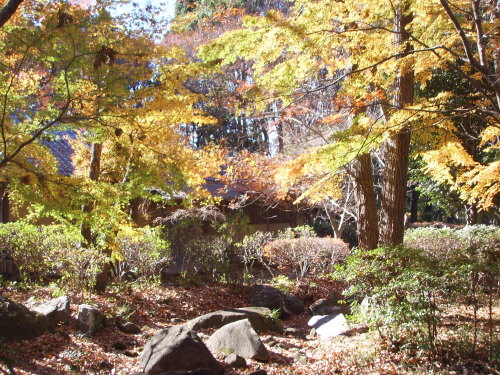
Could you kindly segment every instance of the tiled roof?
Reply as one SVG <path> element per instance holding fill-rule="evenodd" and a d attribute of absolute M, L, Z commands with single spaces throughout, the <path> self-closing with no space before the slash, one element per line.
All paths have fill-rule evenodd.
<path fill-rule="evenodd" d="M 226 185 L 220 181 L 214 178 L 210 177 L 206 179 L 206 183 L 202 185 L 207 191 L 209 191 L 212 196 L 216 197 L 220 197 L 227 201 L 230 201 L 236 198 L 242 197 L 248 192 L 242 188 L 226 187 Z"/>
<path fill-rule="evenodd" d="M 76 134 L 72 131 L 62 131 L 51 134 L 52 138 L 50 139 L 45 139 L 41 141 L 42 144 L 48 147 L 58 162 L 58 173 L 67 176 L 71 176 L 74 172 L 74 166 L 72 162 L 72 158 L 74 151 L 68 139 L 69 138 L 75 139 Z"/>

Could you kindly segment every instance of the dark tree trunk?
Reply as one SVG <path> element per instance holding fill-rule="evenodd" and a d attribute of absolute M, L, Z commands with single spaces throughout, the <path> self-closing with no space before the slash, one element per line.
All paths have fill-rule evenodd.
<path fill-rule="evenodd" d="M 411 131 L 406 125 L 399 132 L 389 138 L 382 147 L 385 164 L 384 177 L 382 184 L 380 224 L 380 235 L 379 240 L 380 244 L 393 245 L 402 244 L 404 232 L 404 217 L 406 205 L 407 179 Z M 400 72 L 395 81 L 393 105 L 398 110 L 413 102 L 413 95 L 414 75 L 412 70 L 407 69 Z M 405 28 L 411 21 L 412 17 L 404 14 L 406 9 L 400 9 L 395 12 L 395 46 L 403 46 L 409 39 L 409 35 Z M 411 50 L 411 46 L 406 43 L 406 51 Z"/>
<path fill-rule="evenodd" d="M 135 224 L 140 226 L 142 217 L 141 216 L 140 203 L 141 205 L 141 198 L 133 198 L 130 202 L 130 215 L 132 220 Z"/>
<path fill-rule="evenodd" d="M 24 0 L 10 0 L 0 11 L 0 27 L 3 27 L 14 14 L 17 10 L 17 9 L 23 1 Z"/>
<path fill-rule="evenodd" d="M 99 143 L 93 143 L 91 149 L 91 154 L 90 165 L 89 178 L 93 181 L 98 181 L 100 173 L 101 161 L 101 157 L 103 145 Z M 93 239 L 91 227 L 88 220 L 84 219 L 81 230 L 81 234 L 84 241 L 81 246 L 88 247 L 92 245 Z M 88 214 L 92 211 L 93 207 L 93 202 L 83 206 L 82 209 L 83 212 Z"/>
<path fill-rule="evenodd" d="M 379 232 L 377 216 L 376 200 L 373 182 L 373 175 L 371 155 L 368 153 L 359 156 L 352 164 L 352 175 L 353 173 L 356 189 L 357 211 L 357 228 L 359 244 L 360 249 L 368 250 L 376 248 L 378 243 Z"/>
<path fill-rule="evenodd" d="M 9 222 L 10 218 L 10 205 L 8 191 L 7 183 L 1 183 L 0 186 L 0 223 L 5 223 Z"/>
<path fill-rule="evenodd" d="M 278 141 L 278 153 L 283 153 L 284 149 L 283 129 L 283 125 L 280 123 L 279 122 L 277 126 L 276 126 Z"/>

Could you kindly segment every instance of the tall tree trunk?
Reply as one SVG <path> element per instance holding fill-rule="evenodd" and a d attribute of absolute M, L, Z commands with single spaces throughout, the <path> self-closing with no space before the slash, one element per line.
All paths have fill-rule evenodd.
<path fill-rule="evenodd" d="M 411 133 L 409 128 L 405 125 L 399 132 L 389 138 L 382 147 L 385 164 L 384 177 L 382 184 L 380 224 L 380 235 L 379 240 L 380 244 L 395 245 L 402 243 L 404 232 L 404 218 L 406 203 L 408 166 Z M 400 109 L 413 102 L 414 73 L 412 69 L 402 67 L 395 81 L 393 105 L 396 109 Z M 407 14 L 407 8 L 401 6 L 396 10 L 394 19 L 395 29 L 395 46 L 400 47 L 406 46 L 405 50 L 410 51 L 412 47 L 408 42 L 409 34 L 405 29 L 412 20 L 412 16 Z"/>
<path fill-rule="evenodd" d="M 359 246 L 360 249 L 368 250 L 376 248 L 378 243 L 379 233 L 375 193 L 373 182 L 373 174 L 371 157 L 370 152 L 357 157 L 352 163 L 352 173 L 354 177 L 356 193 L 357 207 L 357 227 Z"/>
<path fill-rule="evenodd" d="M 9 222 L 10 216 L 10 205 L 8 191 L 8 187 L 7 183 L 3 182 L 5 183 L 0 183 L 0 223 L 5 223 Z"/>
<path fill-rule="evenodd" d="M 89 177 L 92 181 L 98 181 L 100 173 L 101 163 L 101 157 L 103 145 L 100 143 L 93 143 L 91 147 L 91 153 Z M 82 246 L 87 247 L 91 246 L 93 239 L 91 227 L 88 220 L 84 219 L 81 229 L 81 234 L 84 240 Z M 94 203 L 90 203 L 82 206 L 82 212 L 86 213 L 90 213 L 93 208 Z"/>

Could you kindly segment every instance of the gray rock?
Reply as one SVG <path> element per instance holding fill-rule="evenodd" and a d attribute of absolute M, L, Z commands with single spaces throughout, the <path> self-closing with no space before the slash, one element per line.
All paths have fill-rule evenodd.
<path fill-rule="evenodd" d="M 231 353 L 233 354 L 229 354 L 225 359 L 225 362 L 231 366 L 236 368 L 237 367 L 246 367 L 247 364 L 245 358 L 244 358 L 240 356 L 235 353 Z"/>
<path fill-rule="evenodd" d="M 59 323 L 67 323 L 71 315 L 70 304 L 69 298 L 67 296 L 63 296 L 58 298 L 47 301 L 36 302 L 34 301 L 28 303 L 28 307 L 32 310 L 46 317 L 53 326 L 55 326 Z"/>
<path fill-rule="evenodd" d="M 131 322 L 127 322 L 125 323 L 118 326 L 118 327 L 122 332 L 130 334 L 138 334 L 142 332 L 141 328 L 135 324 Z"/>
<path fill-rule="evenodd" d="M 94 335 L 98 333 L 101 329 L 105 327 L 106 323 L 106 319 L 104 315 L 97 309 L 90 306 L 90 305 L 83 304 L 79 306 L 77 318 L 77 324 L 80 330 L 85 333 L 89 335 Z"/>
<path fill-rule="evenodd" d="M 314 316 L 309 320 L 308 325 L 314 328 L 316 333 L 320 336 L 321 339 L 325 339 L 341 335 L 347 333 L 350 329 L 347 323 L 346 317 L 342 314 L 335 315 L 324 315 L 326 316 L 318 315 Z"/>
<path fill-rule="evenodd" d="M 278 322 L 271 317 L 272 312 L 270 309 L 263 307 L 246 307 L 236 309 L 222 310 L 209 313 L 188 321 L 185 326 L 191 329 L 196 330 L 211 328 L 220 328 L 227 324 L 240 320 L 247 319 L 249 320 L 255 330 L 260 333 L 269 331 L 276 332 L 282 332 L 282 328 L 279 322 Z"/>
<path fill-rule="evenodd" d="M 223 373 L 223 368 L 216 360 L 195 332 L 184 326 L 174 326 L 161 331 L 152 338 L 146 345 L 141 356 L 141 363 L 144 372 L 148 375 L 156 375 L 168 371 L 187 371 L 210 368 L 214 374 L 219 374 Z"/>
<path fill-rule="evenodd" d="M 0 341 L 6 342 L 32 339 L 41 335 L 48 330 L 52 330 L 53 327 L 47 318 L 32 311 L 23 305 L 14 302 L 6 298 L 0 296 Z"/>
<path fill-rule="evenodd" d="M 304 310 L 304 306 L 302 300 L 292 294 L 284 293 L 277 289 L 266 285 L 255 285 L 250 289 L 249 296 L 249 300 L 252 305 L 263 307 L 266 307 L 273 310 L 276 309 L 280 309 L 281 313 L 281 318 L 285 319 L 294 314 L 301 314 Z"/>
<path fill-rule="evenodd" d="M 298 315 L 302 314 L 305 310 L 303 301 L 298 297 L 292 294 L 288 293 L 284 293 L 285 299 L 289 309 L 292 314 Z"/>
<path fill-rule="evenodd" d="M 222 352 L 228 354 L 235 353 L 243 357 L 264 361 L 269 360 L 269 353 L 250 323 L 248 319 L 244 319 L 225 325 L 214 333 L 207 342 L 207 347 L 212 351 Z"/>
<path fill-rule="evenodd" d="M 300 338 L 305 338 L 305 334 L 297 328 L 289 327 L 284 330 L 284 332 L 286 335 L 295 337 Z"/>

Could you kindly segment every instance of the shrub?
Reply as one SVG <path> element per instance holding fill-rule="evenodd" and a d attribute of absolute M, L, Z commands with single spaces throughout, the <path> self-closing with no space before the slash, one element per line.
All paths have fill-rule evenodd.
<path fill-rule="evenodd" d="M 311 237 L 315 237 L 317 236 L 314 230 L 314 228 L 308 225 L 304 225 L 300 226 L 294 227 L 289 227 L 277 233 L 277 239 L 289 239 L 298 238 Z"/>
<path fill-rule="evenodd" d="M 123 258 L 120 271 L 132 271 L 138 277 L 149 278 L 159 274 L 162 267 L 169 262 L 171 258 L 169 242 L 162 236 L 164 236 L 159 227 L 151 227 L 147 226 L 142 228 L 129 228 L 118 233 L 116 240 Z"/>
<path fill-rule="evenodd" d="M 61 225 L 55 225 L 37 226 L 23 222 L 14 222 L 0 225 L 0 248 L 5 251 L 11 254 L 20 270 L 21 276 L 24 280 L 35 281 L 39 281 L 50 273 L 63 270 L 72 257 L 75 253 L 81 238 L 78 228 Z"/>
<path fill-rule="evenodd" d="M 285 293 L 291 293 L 293 288 L 295 284 L 292 280 L 285 275 L 279 275 L 277 276 L 272 278 L 270 282 L 270 285 L 281 291 Z"/>
<path fill-rule="evenodd" d="M 280 239 L 269 242 L 264 248 L 264 255 L 270 264 L 283 268 L 291 268 L 295 273 L 298 278 L 302 278 L 310 272 L 321 274 L 327 273 L 332 271 L 335 264 L 343 262 L 347 256 L 349 251 L 348 245 L 338 239 L 329 238 L 307 237 L 302 238 Z"/>
<path fill-rule="evenodd" d="M 198 274 L 207 276 L 214 281 L 240 281 L 239 274 L 240 259 L 238 257 L 237 244 L 248 230 L 248 218 L 243 215 L 235 215 L 227 219 L 222 214 L 214 216 L 215 208 L 210 208 L 211 215 L 199 216 L 200 209 L 185 210 L 182 216 L 177 215 L 173 217 L 175 221 L 171 223 L 170 228 L 165 228 L 167 237 L 172 245 L 173 258 L 181 267 L 184 274 L 188 275 L 194 272 Z"/>
<path fill-rule="evenodd" d="M 353 254 L 349 256 L 344 266 L 338 267 L 335 273 L 337 277 L 349 282 L 350 287 L 343 292 L 346 297 L 355 297 L 370 296 L 375 308 L 368 309 L 363 318 L 372 328 L 376 328 L 390 339 L 393 344 L 399 344 L 406 339 L 424 342 L 433 349 L 435 343 L 439 318 L 437 313 L 436 298 L 442 290 L 442 282 L 443 272 L 419 250 L 411 249 L 400 246 L 392 248 L 384 247 L 369 251 L 356 249 Z M 359 312 L 356 303 L 353 310 Z"/>
<path fill-rule="evenodd" d="M 440 306 L 466 302 L 472 306 L 474 315 L 471 337 L 471 351 L 475 352 L 479 342 L 477 313 L 480 307 L 487 307 L 489 318 L 489 330 L 486 343 L 492 356 L 493 350 L 493 321 L 492 306 L 494 297 L 498 292 L 500 229 L 495 227 L 479 226 L 470 226 L 460 230 L 452 229 L 422 228 L 407 231 L 403 246 L 391 248 L 384 247 L 369 251 L 356 250 L 347 260 L 345 265 L 336 269 L 336 276 L 348 282 L 351 286 L 343 293 L 348 297 L 356 297 L 371 296 L 376 307 L 365 312 L 365 317 L 371 326 L 388 335 L 393 343 L 415 344 L 428 349 L 435 349 L 439 323 L 442 317 Z"/>
<path fill-rule="evenodd" d="M 266 267 L 272 276 L 273 273 L 265 259 L 263 250 L 265 245 L 273 240 L 274 237 L 272 233 L 258 231 L 250 235 L 245 236 L 241 242 L 237 244 L 239 257 L 240 257 L 247 271 L 256 264 Z"/>

